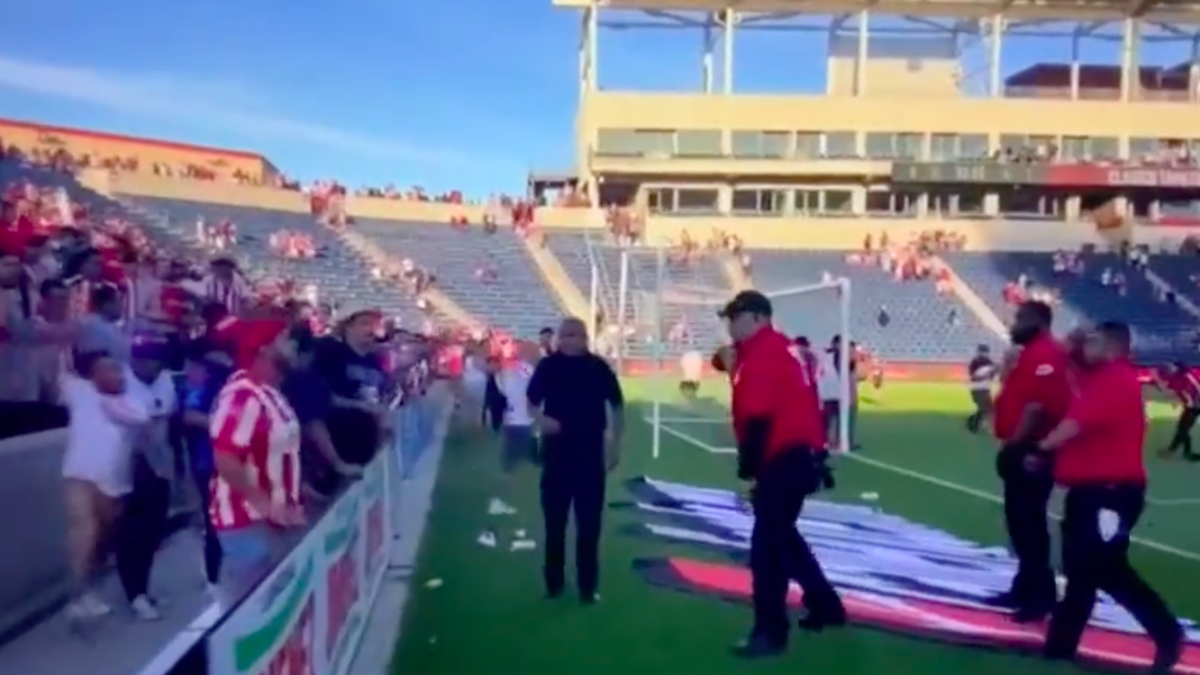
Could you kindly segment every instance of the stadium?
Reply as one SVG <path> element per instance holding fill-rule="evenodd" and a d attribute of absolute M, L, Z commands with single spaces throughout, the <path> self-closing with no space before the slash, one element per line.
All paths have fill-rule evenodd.
<path fill-rule="evenodd" d="M 0 533 L 26 560 L 5 565 L 0 624 L 0 672 L 133 674 L 530 672 L 724 674 L 746 668 L 724 650 L 749 623 L 748 522 L 738 506 L 726 380 L 712 373 L 695 401 L 677 396 L 679 356 L 692 349 L 707 353 L 728 340 L 715 310 L 739 290 L 758 288 L 774 300 L 779 328 L 822 345 L 847 334 L 870 355 L 872 378 L 858 389 L 855 449 L 836 458 L 837 487 L 808 504 L 800 525 L 847 601 L 852 627 L 796 639 L 787 657 L 758 667 L 763 671 L 1057 673 L 1074 667 L 1038 659 L 1044 627 L 1015 625 L 984 600 L 1005 586 L 1015 564 L 1006 547 L 992 438 L 967 433 L 966 364 L 980 344 L 1003 352 L 1014 307 L 1027 298 L 1053 304 L 1057 332 L 1106 319 L 1130 323 L 1139 365 L 1200 362 L 1200 143 L 1200 6 L 1186 0 L 953 0 L 797 1 L 555 0 L 556 10 L 579 17 L 579 89 L 573 173 L 528 175 L 528 194 L 484 204 L 449 196 L 298 185 L 261 153 L 0 119 L 0 186 L 62 192 L 92 218 L 142 232 L 156 249 L 191 261 L 229 254 L 250 281 L 277 294 L 314 292 L 332 309 L 371 306 L 411 330 L 493 331 L 529 340 L 565 316 L 586 317 L 597 349 L 617 364 L 631 404 L 622 465 L 608 484 L 601 604 L 587 609 L 542 598 L 539 552 L 509 546 L 541 530 L 536 471 L 521 472 L 515 486 L 498 475 L 498 443 L 471 423 L 448 414 L 442 442 L 420 454 L 418 476 L 366 478 L 354 504 L 399 503 L 386 528 L 396 537 L 386 566 L 373 555 L 386 548 L 381 511 L 362 505 L 366 572 L 346 586 L 336 618 L 328 603 L 298 593 L 266 634 L 196 600 L 196 614 L 147 638 L 103 636 L 87 647 L 68 637 L 54 613 L 65 597 L 61 545 L 9 518 Z M 1153 456 L 1169 440 L 1177 412 L 1170 403 L 1147 387 L 1151 489 L 1131 558 L 1180 617 L 1200 617 L 1200 535 L 1191 521 L 1200 505 L 1195 468 Z M 698 87 L 689 92 L 641 92 L 599 87 L 604 31 L 687 31 L 698 35 Z M 759 32 L 826 33 L 825 92 L 811 95 L 741 93 L 735 78 L 740 45 Z M 1 452 L 0 487 L 14 509 L 62 511 L 45 488 L 56 475 L 61 440 L 43 436 Z M 1085 667 L 1143 671 L 1153 646 L 1127 614 L 1106 597 L 1093 617 L 1080 654 Z M 1007 39 L 1049 37 L 1069 45 L 1072 59 L 1005 68 Z M 223 625 L 260 641 L 226 660 L 211 653 Z M 1179 65 L 1144 66 L 1138 50 L 1148 43 L 1180 45 Z M 1175 673 L 1200 673 L 1200 635 L 1189 622 L 1188 647 Z M 1120 63 L 1091 62 L 1080 55 L 1087 40 L 1116 45 Z M 290 557 L 273 578 L 308 579 L 304 565 Z M 503 493 L 513 509 L 490 514 L 488 504 Z"/>

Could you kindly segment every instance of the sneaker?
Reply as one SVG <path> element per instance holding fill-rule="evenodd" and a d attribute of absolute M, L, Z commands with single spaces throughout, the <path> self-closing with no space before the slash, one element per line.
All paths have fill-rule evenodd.
<path fill-rule="evenodd" d="M 157 621 L 161 619 L 161 615 L 151 600 L 145 595 L 138 595 L 131 603 L 131 607 L 135 616 L 139 620 L 149 622 Z"/>
<path fill-rule="evenodd" d="M 69 617 L 74 620 L 88 620 L 100 618 L 107 615 L 112 611 L 110 606 L 93 594 L 89 593 L 82 596 L 69 604 L 66 610 Z"/>

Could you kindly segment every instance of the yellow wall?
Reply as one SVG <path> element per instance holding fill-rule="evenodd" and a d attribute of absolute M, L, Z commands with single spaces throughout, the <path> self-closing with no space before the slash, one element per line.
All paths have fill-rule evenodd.
<path fill-rule="evenodd" d="M 694 239 L 704 241 L 714 228 L 737 233 L 750 248 L 859 249 L 868 234 L 876 239 L 885 231 L 894 242 L 905 242 L 926 230 L 941 230 L 965 235 L 968 250 L 1047 251 L 1062 248 L 1075 249 L 1085 243 L 1102 244 L 1092 225 L 1044 222 L 997 223 L 947 220 L 909 220 L 858 218 L 812 218 L 780 220 L 776 222 L 766 222 L 761 218 L 718 217 L 714 218 L 655 216 L 646 223 L 646 242 L 656 245 L 679 241 L 683 231 L 687 230 Z"/>
<path fill-rule="evenodd" d="M 230 175 L 239 169 L 252 176 L 261 178 L 264 172 L 264 161 L 261 157 L 233 156 L 220 151 L 130 138 L 126 139 L 112 135 L 8 122 L 0 119 L 0 137 L 6 146 L 13 145 L 27 152 L 37 149 L 48 150 L 63 149 L 75 156 L 91 155 L 94 160 L 110 157 L 130 158 L 135 156 L 139 161 L 139 172 L 150 172 L 152 164 L 157 162 L 179 168 L 189 164 L 203 166 L 221 176 Z"/>
<path fill-rule="evenodd" d="M 583 101 L 580 113 L 581 147 L 589 147 L 598 127 L 653 129 L 721 129 L 968 133 L 1087 136 L 1102 137 L 1200 138 L 1200 107 L 1185 103 L 1128 103 L 1092 101 L 1056 101 L 1021 99 L 941 99 L 934 101 L 920 99 L 875 97 L 860 99 L 818 96 L 724 95 L 593 92 Z"/>

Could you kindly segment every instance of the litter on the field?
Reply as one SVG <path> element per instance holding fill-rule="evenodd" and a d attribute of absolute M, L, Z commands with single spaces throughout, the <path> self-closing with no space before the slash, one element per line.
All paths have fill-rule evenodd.
<path fill-rule="evenodd" d="M 442 579 L 438 578 L 434 578 L 427 581 L 424 585 L 425 588 L 432 589 L 436 589 L 441 587 L 444 583 Z"/>
<path fill-rule="evenodd" d="M 536 547 L 536 543 L 532 540 L 522 539 L 512 541 L 510 547 L 510 551 L 516 552 L 521 551 L 534 550 Z"/>
<path fill-rule="evenodd" d="M 526 531 L 523 529 L 519 529 L 515 531 L 514 536 L 518 539 L 522 539 L 526 538 Z"/>
<path fill-rule="evenodd" d="M 517 513 L 516 509 L 509 505 L 499 498 L 493 498 L 489 504 L 488 511 L 488 515 L 511 515 Z"/>
<path fill-rule="evenodd" d="M 495 548 L 497 544 L 497 539 L 495 533 L 490 531 L 482 532 L 477 539 L 477 543 L 488 548 Z"/>
<path fill-rule="evenodd" d="M 875 492 L 865 492 L 860 495 L 861 499 L 865 501 L 877 501 L 879 498 L 879 494 Z"/>

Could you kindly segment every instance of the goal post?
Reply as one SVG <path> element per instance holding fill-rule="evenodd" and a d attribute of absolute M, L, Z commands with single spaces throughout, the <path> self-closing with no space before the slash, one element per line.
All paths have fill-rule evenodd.
<path fill-rule="evenodd" d="M 836 378 L 838 410 L 835 450 L 840 453 L 849 453 L 852 448 L 851 410 L 855 407 L 854 390 L 847 366 L 853 359 L 851 323 L 852 295 L 851 281 L 845 277 L 768 292 L 767 297 L 771 299 L 774 309 L 776 327 L 791 337 L 806 336 L 812 341 L 812 348 L 820 352 L 825 351 L 820 345 L 829 344 L 833 335 L 840 336 L 836 360 L 841 366 L 839 373 L 827 355 L 819 359 L 820 367 L 819 378 Z M 835 313 L 830 318 L 830 309 Z"/>
<path fill-rule="evenodd" d="M 680 391 L 682 359 L 686 352 L 698 352 L 705 364 L 719 347 L 729 343 L 728 327 L 717 313 L 735 294 L 713 254 L 688 261 L 674 256 L 669 247 L 622 247 L 617 270 L 609 270 L 609 278 L 617 282 L 616 301 L 620 340 L 620 364 L 626 373 L 637 374 L 649 399 L 643 411 L 652 432 L 651 451 L 654 459 L 677 442 L 695 445 L 702 441 L 709 452 L 733 452 L 728 425 L 728 382 L 723 378 L 705 378 L 699 398 L 689 398 Z M 842 336 L 837 363 L 851 363 L 851 288 L 849 280 L 840 278 L 765 293 L 773 302 L 775 326 L 792 338 L 803 335 L 809 338 L 825 364 L 831 360 L 822 347 L 836 334 Z M 837 377 L 836 395 L 838 407 L 836 452 L 850 451 L 852 387 L 848 377 Z"/>

